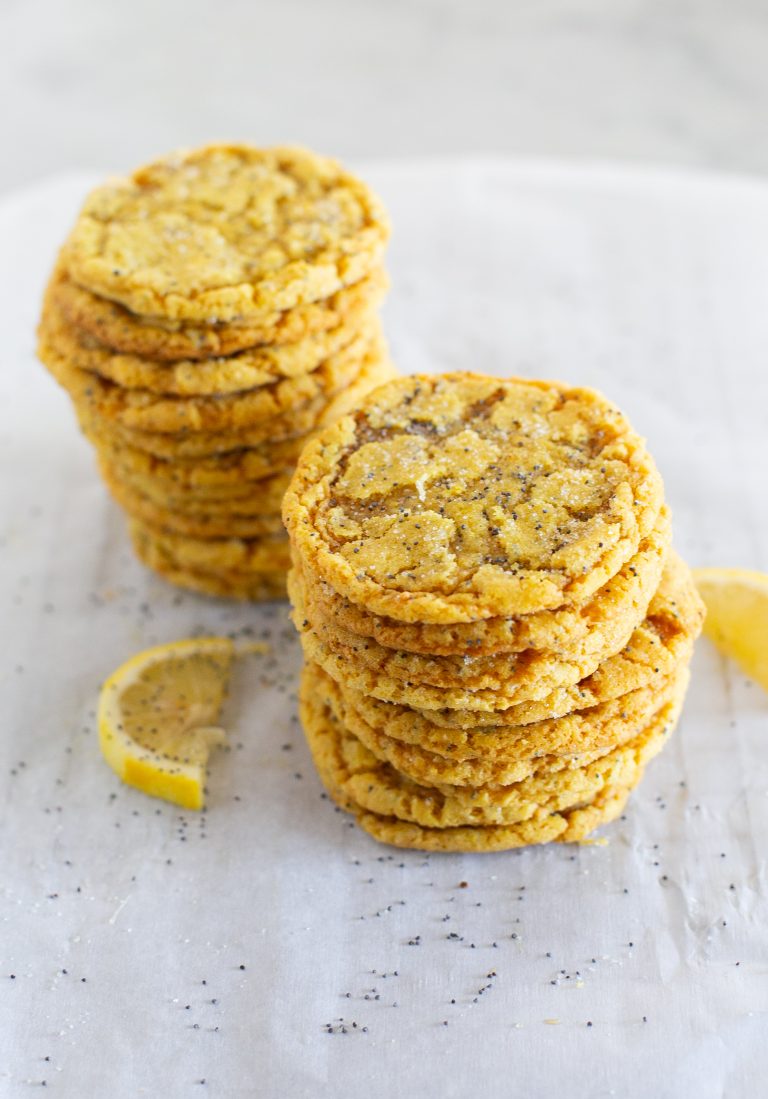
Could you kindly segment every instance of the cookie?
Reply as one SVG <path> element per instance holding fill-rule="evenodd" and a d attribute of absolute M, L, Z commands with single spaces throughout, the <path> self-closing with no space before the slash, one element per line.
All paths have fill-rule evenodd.
<path fill-rule="evenodd" d="M 262 476 L 252 480 L 246 479 L 219 484 L 191 483 L 185 480 L 189 464 L 155 459 L 140 452 L 141 457 L 150 461 L 141 463 L 127 462 L 119 447 L 103 446 L 97 448 L 101 459 L 117 478 L 159 503 L 176 500 L 182 506 L 226 505 L 227 501 L 239 501 L 259 495 L 263 488 L 282 476 L 289 465 L 285 463 L 280 467 L 262 472 Z M 140 472 L 143 466 L 145 470 L 155 463 L 153 472 Z"/>
<path fill-rule="evenodd" d="M 416 824 L 423 828 L 440 829 L 510 825 L 543 818 L 591 803 L 614 788 L 632 788 L 638 782 L 648 761 L 660 750 L 678 718 L 682 698 L 666 703 L 652 716 L 642 731 L 631 741 L 587 765 L 553 773 L 541 773 L 508 786 L 458 787 L 423 786 L 408 780 L 389 764 L 381 762 L 335 719 L 331 711 L 311 692 L 304 690 L 300 700 L 301 719 L 316 766 L 350 802 L 363 811 Z"/>
<path fill-rule="evenodd" d="M 586 602 L 522 616 L 484 619 L 473 622 L 442 625 L 402 622 L 368 612 L 337 593 L 326 583 L 301 566 L 295 555 L 294 565 L 300 572 L 306 598 L 317 607 L 320 616 L 361 637 L 370 638 L 386 647 L 433 656 L 459 655 L 477 657 L 542 648 L 557 653 L 569 652 L 590 632 L 602 630 L 607 622 L 634 619 L 636 624 L 642 621 L 651 598 L 659 584 L 671 536 L 671 518 L 667 506 L 661 509 L 658 524 L 626 564 Z"/>
<path fill-rule="evenodd" d="M 357 341 L 361 335 L 378 327 L 375 313 L 369 308 L 342 320 L 331 330 L 309 336 L 299 343 L 276 347 L 262 345 L 225 357 L 196 360 L 189 359 L 171 363 L 115 351 L 73 326 L 49 295 L 46 299 L 41 323 L 42 343 L 55 349 L 57 355 L 65 361 L 124 389 L 144 391 L 176 398 L 222 397 L 272 385 L 290 379 L 298 379 L 314 372 L 326 361 L 335 357 Z M 150 403 L 145 396 L 142 407 Z"/>
<path fill-rule="evenodd" d="M 580 647 L 566 654 L 535 650 L 484 657 L 456 656 L 430 657 L 387 648 L 316 619 L 305 605 L 297 574 L 294 570 L 288 580 L 288 589 L 293 608 L 292 618 L 298 630 L 313 635 L 305 650 L 310 653 L 314 647 L 327 653 L 348 668 L 347 677 L 351 683 L 356 676 L 373 676 L 377 684 L 376 696 L 401 694 L 399 699 L 413 705 L 463 707 L 485 709 L 490 698 L 494 708 L 545 698 L 556 689 L 571 686 L 590 675 L 600 663 L 623 648 L 634 631 L 635 623 L 618 621 L 603 634 L 587 633 Z"/>
<path fill-rule="evenodd" d="M 242 392 L 210 397 L 168 397 L 143 390 L 125 389 L 77 366 L 62 341 L 44 318 L 38 333 L 38 356 L 54 376 L 76 401 L 89 407 L 100 420 L 117 423 L 128 430 L 169 434 L 193 432 L 224 432 L 244 430 L 266 424 L 274 418 L 295 412 L 318 401 L 325 405 L 331 397 L 355 380 L 363 362 L 371 358 L 382 359 L 386 353 L 378 320 L 370 322 L 369 328 L 358 333 L 353 341 L 318 366 L 313 372 Z"/>
<path fill-rule="evenodd" d="M 283 470 L 272 476 L 253 483 L 243 483 L 238 494 L 234 495 L 234 485 L 231 494 L 223 497 L 208 495 L 204 490 L 169 488 L 162 483 L 153 482 L 152 478 L 126 473 L 100 455 L 100 466 L 105 479 L 109 484 L 119 480 L 127 490 L 146 497 L 159 507 L 184 513 L 203 513 L 211 518 L 233 516 L 271 515 L 279 518 L 280 504 L 291 475 L 291 469 Z"/>
<path fill-rule="evenodd" d="M 118 505 L 130 516 L 149 528 L 195 539 L 250 538 L 284 534 L 284 527 L 278 514 L 266 513 L 262 515 L 244 516 L 231 515 L 215 517 L 203 511 L 196 513 L 182 513 L 157 504 L 144 495 L 131 490 L 124 482 L 111 478 L 106 471 L 102 471 L 109 492 Z"/>
<path fill-rule="evenodd" d="M 671 675 L 688 655 L 701 628 L 703 608 L 688 568 L 675 554 L 671 554 L 658 591 L 651 602 L 646 619 L 634 632 L 625 648 L 595 669 L 592 674 L 574 684 L 547 689 L 548 683 L 529 679 L 523 689 L 515 690 L 442 688 L 385 677 L 356 665 L 332 652 L 311 628 L 302 622 L 301 641 L 306 658 L 316 663 L 337 682 L 381 700 L 405 705 L 424 712 L 433 723 L 466 728 L 489 723 L 519 725 L 563 715 L 575 709 L 584 709 L 645 686 L 656 676 Z"/>
<path fill-rule="evenodd" d="M 157 319 L 152 322 L 127 310 L 117 303 L 93 294 L 72 282 L 60 263 L 51 278 L 48 295 L 73 326 L 117 352 L 165 362 L 214 359 L 263 345 L 278 347 L 293 344 L 351 323 L 353 319 L 380 305 L 388 286 L 388 279 L 383 269 L 377 268 L 363 279 L 322 300 L 285 311 L 274 311 L 257 320 L 235 324 L 225 324 L 217 321 L 196 325 Z"/>
<path fill-rule="evenodd" d="M 163 561 L 177 568 L 214 576 L 245 576 L 250 574 L 283 572 L 286 567 L 287 548 L 285 539 L 278 535 L 249 539 L 226 538 L 206 540 L 189 538 L 155 530 L 136 520 L 130 520 L 129 527 L 130 535 L 143 561 L 153 567 Z"/>
<path fill-rule="evenodd" d="M 208 458 L 190 459 L 165 459 L 123 444 L 107 436 L 92 435 L 91 440 L 112 466 L 129 478 L 151 479 L 152 483 L 172 493 L 177 491 L 206 493 L 219 498 L 241 494 L 245 485 L 255 485 L 294 464 L 306 442 L 306 436 L 264 444 L 257 448 L 243 449 Z"/>
<path fill-rule="evenodd" d="M 647 685 L 613 699 L 555 717 L 517 726 L 497 723 L 497 715 L 490 715 L 485 724 L 457 727 L 438 724 L 430 719 L 430 715 L 403 705 L 383 702 L 332 679 L 316 665 L 310 664 L 317 681 L 323 688 L 323 695 L 354 731 L 356 720 L 364 722 L 379 736 L 399 742 L 406 748 L 416 748 L 457 765 L 468 763 L 475 767 L 483 764 L 489 769 L 510 766 L 533 758 L 576 755 L 601 750 L 623 741 L 625 732 L 633 730 L 687 673 L 688 661 L 684 659 L 670 674 L 653 677 Z"/>
<path fill-rule="evenodd" d="M 150 554 L 145 558 L 146 544 L 138 539 L 134 544 L 137 557 L 154 572 L 176 586 L 213 597 L 255 602 L 282 600 L 286 598 L 284 571 L 244 574 L 208 573 L 182 568 L 160 556 Z"/>
<path fill-rule="evenodd" d="M 599 826 L 615 820 L 622 814 L 631 793 L 629 788 L 608 788 L 589 805 L 561 812 L 556 812 L 515 825 L 434 829 L 361 810 L 348 802 L 327 777 L 320 773 L 331 796 L 342 807 L 353 813 L 360 827 L 379 842 L 400 848 L 447 853 L 472 853 L 495 852 L 551 842 L 565 843 L 585 841 Z"/>
<path fill-rule="evenodd" d="M 107 488 L 128 515 L 130 535 L 141 560 L 173 583 L 215 595 L 256 600 L 284 596 L 289 547 L 281 516 L 282 500 L 292 469 L 308 437 L 353 408 L 367 391 L 394 377 L 377 312 L 388 283 L 381 261 L 390 229 L 385 212 L 369 188 L 335 162 L 304 150 L 223 144 L 174 154 L 97 188 L 88 197 L 60 253 L 47 288 L 38 333 L 38 356 L 70 395 L 82 431 L 94 445 Z"/>
<path fill-rule="evenodd" d="M 370 395 L 361 409 L 320 434 L 304 451 L 284 502 L 284 519 L 301 564 L 368 611 L 405 622 L 448 623 L 526 614 L 588 599 L 621 569 L 656 525 L 662 503 L 662 482 L 644 443 L 618 411 L 596 392 L 549 382 L 492 379 L 470 374 L 405 377 Z"/>
<path fill-rule="evenodd" d="M 383 208 L 370 189 L 331 160 L 297 148 L 259 149 L 243 145 L 215 145 L 165 157 L 123 178 L 101 185 L 89 195 L 63 248 L 60 260 L 73 282 L 142 316 L 202 323 L 262 321 L 275 313 L 320 300 L 355 282 L 379 266 L 390 228 Z"/>
<path fill-rule="evenodd" d="M 452 738 L 449 732 L 431 724 L 417 713 L 361 696 L 340 687 L 316 665 L 308 664 L 303 670 L 304 689 L 328 705 L 335 718 L 381 761 L 389 764 L 412 781 L 424 785 L 457 785 L 461 786 L 508 785 L 543 771 L 553 773 L 593 761 L 636 736 L 648 721 L 648 715 L 684 691 L 688 681 L 688 667 L 681 668 L 674 676 L 658 684 L 656 690 L 642 689 L 579 715 L 568 715 L 557 720 L 521 727 L 522 735 L 515 728 L 490 726 Z M 446 744 L 448 755 L 438 749 Z"/>
<path fill-rule="evenodd" d="M 83 433 L 92 438 L 109 438 L 115 444 L 125 444 L 161 458 L 174 459 L 208 458 L 231 452 L 295 439 L 334 421 L 356 406 L 369 391 L 395 376 L 396 371 L 388 359 L 374 352 L 361 363 L 356 379 L 331 399 L 319 399 L 254 427 L 234 432 L 182 432 L 176 435 L 130 429 L 100 415 L 97 409 L 79 395 L 70 393 Z"/>
<path fill-rule="evenodd" d="M 650 604 L 646 618 L 634 633 L 625 649 L 599 666 L 593 674 L 572 687 L 555 691 L 542 701 L 525 703 L 494 712 L 493 722 L 505 725 L 525 725 L 574 713 L 626 695 L 632 691 L 658 683 L 689 663 L 695 642 L 701 631 L 704 615 L 704 608 L 687 565 L 673 552 L 668 559 L 659 588 Z M 442 709 L 425 712 L 431 722 L 444 727 L 470 729 L 488 722 L 481 712 Z"/>
<path fill-rule="evenodd" d="M 289 592 L 295 605 L 295 623 L 299 629 L 310 627 L 330 651 L 343 658 L 356 668 L 369 670 L 384 678 L 392 678 L 422 685 L 496 691 L 508 697 L 525 698 L 530 682 L 535 680 L 539 694 L 576 682 L 591 674 L 599 664 L 622 649 L 635 629 L 644 618 L 653 591 L 657 589 L 664 558 L 659 553 L 657 574 L 652 585 L 647 587 L 647 599 L 638 605 L 634 600 L 623 616 L 617 615 L 615 605 L 600 619 L 594 617 L 588 630 L 554 650 L 530 648 L 519 652 L 506 652 L 490 655 L 477 655 L 472 651 L 451 655 L 430 655 L 387 647 L 368 637 L 361 637 L 338 625 L 308 594 L 301 569 L 295 569 L 289 584 Z M 659 537 L 659 549 L 667 543 L 668 534 Z"/>

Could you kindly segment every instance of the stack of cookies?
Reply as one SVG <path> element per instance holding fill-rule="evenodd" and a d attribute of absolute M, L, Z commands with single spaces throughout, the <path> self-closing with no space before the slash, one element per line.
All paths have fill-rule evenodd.
<path fill-rule="evenodd" d="M 45 297 L 39 333 L 39 357 L 71 396 L 83 431 L 96 447 L 100 468 L 112 495 L 128 514 L 134 546 L 143 562 L 178 584 L 212 594 L 251 599 L 283 596 L 289 549 L 280 516 L 281 501 L 296 459 L 309 435 L 359 403 L 369 389 L 392 377 L 377 311 L 386 289 L 383 255 L 389 231 L 387 217 L 371 190 L 332 161 L 297 149 L 214 146 L 164 159 L 98 188 L 89 196 L 61 252 Z"/>
<path fill-rule="evenodd" d="M 371 393 L 360 409 L 323 432 L 303 453 L 283 504 L 294 559 L 288 587 L 306 659 L 300 697 L 302 722 L 315 762 L 329 793 L 375 838 L 398 846 L 445 851 L 497 850 L 541 842 L 583 840 L 597 825 L 615 818 L 676 723 L 687 687 L 689 658 L 704 615 L 689 570 L 670 547 L 670 519 L 660 476 L 644 444 L 621 413 L 596 392 L 554 383 L 455 375 L 401 378 Z"/>

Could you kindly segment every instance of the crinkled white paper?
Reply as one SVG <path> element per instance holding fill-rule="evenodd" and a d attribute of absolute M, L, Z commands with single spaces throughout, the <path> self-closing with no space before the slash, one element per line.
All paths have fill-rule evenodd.
<path fill-rule="evenodd" d="M 67 178 L 8 199 L 0 206 L 2 697 L 0 776 L 0 1095 L 74 1097 L 192 1096 L 325 1097 L 590 1097 L 715 1099 L 764 1095 L 768 1073 L 768 698 L 702 641 L 681 727 L 630 803 L 626 818 L 603 830 L 606 846 L 556 847 L 488 856 L 425 856 L 377 846 L 323 799 L 294 715 L 299 652 L 283 607 L 238 607 L 179 593 L 137 565 L 64 396 L 33 358 L 34 329 L 44 277 L 89 180 Z M 395 359 L 403 371 L 459 369 L 556 377 L 606 390 L 650 439 L 674 507 L 678 547 L 692 562 L 768 568 L 768 189 L 757 183 L 603 168 L 469 162 L 367 166 L 393 215 L 392 291 L 385 317 Z M 121 786 L 99 757 L 93 711 L 102 677 L 138 649 L 197 631 L 267 637 L 273 650 L 240 666 L 227 715 L 234 748 L 215 759 L 207 814 L 187 814 Z"/>

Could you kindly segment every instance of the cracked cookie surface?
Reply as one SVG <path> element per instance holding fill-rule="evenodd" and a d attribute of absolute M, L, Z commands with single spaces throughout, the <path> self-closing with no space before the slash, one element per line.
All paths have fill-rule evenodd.
<path fill-rule="evenodd" d="M 390 230 L 383 207 L 368 187 L 331 160 L 294 148 L 260 149 L 242 145 L 214 145 L 167 156 L 135 171 L 131 176 L 105 183 L 90 193 L 61 252 L 61 261 L 72 281 L 145 317 L 208 323 L 255 320 L 324 298 L 363 278 L 379 264 Z"/>
<path fill-rule="evenodd" d="M 552 609 L 589 597 L 621 568 L 656 524 L 662 503 L 662 482 L 642 440 L 613 406 L 597 393 L 553 383 L 454 374 L 403 378 L 371 394 L 360 410 L 327 429 L 304 451 L 284 503 L 284 518 L 301 563 L 341 594 L 373 613 L 410 623 L 452 623 Z"/>

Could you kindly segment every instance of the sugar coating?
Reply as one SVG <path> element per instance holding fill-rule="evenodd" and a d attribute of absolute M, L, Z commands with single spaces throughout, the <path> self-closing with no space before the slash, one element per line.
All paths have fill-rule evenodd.
<path fill-rule="evenodd" d="M 621 621 L 630 616 L 642 621 L 649 601 L 659 582 L 671 535 L 671 519 L 668 508 L 662 507 L 657 525 L 622 568 L 589 598 L 557 609 L 515 616 L 482 619 L 474 622 L 445 624 L 405 623 L 369 612 L 340 595 L 328 584 L 302 568 L 295 554 L 295 566 L 300 575 L 307 603 L 314 607 L 317 615 L 363 638 L 369 638 L 386 647 L 431 656 L 460 655 L 473 659 L 487 655 L 543 648 L 560 652 L 568 651 L 589 632 L 601 630 L 602 624 L 611 618 Z"/>

